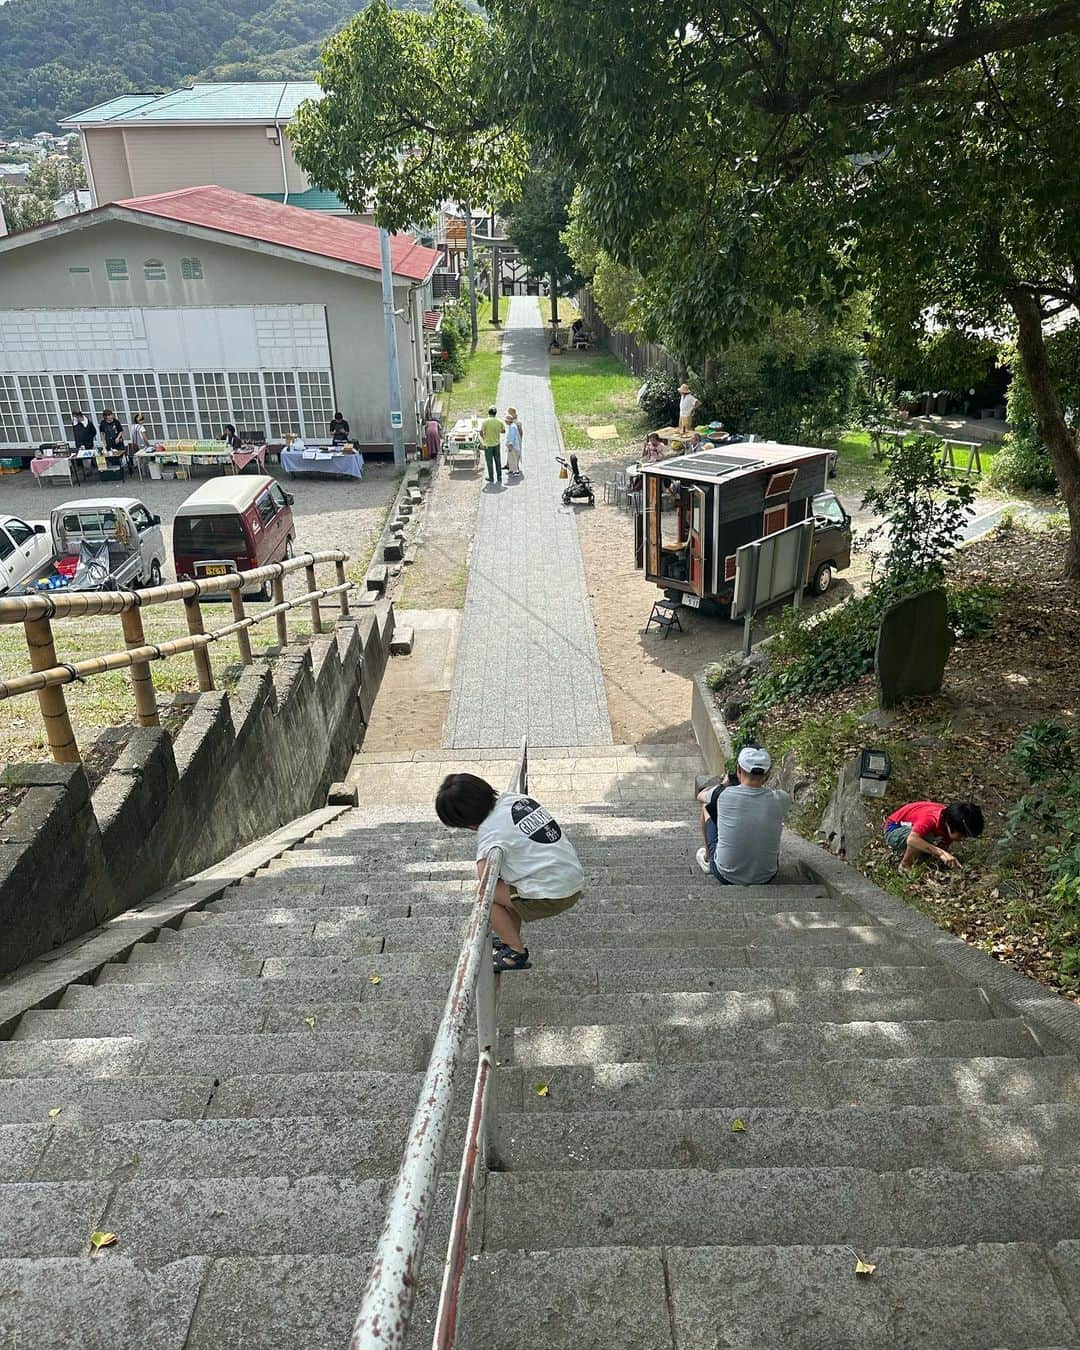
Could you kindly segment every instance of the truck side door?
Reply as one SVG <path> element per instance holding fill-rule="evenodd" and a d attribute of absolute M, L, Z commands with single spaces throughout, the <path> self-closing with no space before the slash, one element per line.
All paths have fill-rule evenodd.
<path fill-rule="evenodd" d="M 15 567 L 21 558 L 15 547 L 14 543 L 5 529 L 0 526 L 0 593 L 6 593 L 16 582 L 16 572 Z"/>

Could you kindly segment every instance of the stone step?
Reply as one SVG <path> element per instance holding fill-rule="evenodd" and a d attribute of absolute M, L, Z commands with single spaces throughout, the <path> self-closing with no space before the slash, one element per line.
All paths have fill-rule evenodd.
<path fill-rule="evenodd" d="M 883 1246 L 872 1252 L 879 1270 L 868 1282 L 853 1277 L 854 1260 L 848 1245 L 760 1246 L 552 1248 L 550 1238 L 544 1250 L 483 1252 L 470 1265 L 462 1296 L 460 1350 L 512 1344 L 502 1339 L 505 1290 L 515 1290 L 514 1345 L 559 1350 L 609 1350 L 613 1347 L 647 1347 L 652 1350 L 716 1350 L 720 1346 L 747 1350 L 978 1350 L 1008 1346 L 1012 1350 L 1043 1350 L 1075 1344 L 1076 1332 L 1061 1291 L 1074 1297 L 1080 1281 L 1077 1243 L 1061 1242 L 1047 1252 L 1035 1244 L 975 1244 L 917 1249 Z"/>
<path fill-rule="evenodd" d="M 512 987 L 499 1001 L 499 1025 L 523 1030 L 645 1026 L 687 1026 L 703 1030 L 755 1028 L 786 1024 L 986 1019 L 990 1013 L 979 991 L 956 987 L 939 990 L 930 987 L 921 992 L 902 994 L 860 989 L 825 994 L 787 990 L 758 992 L 589 994 L 521 999 Z M 312 988 L 308 1001 L 289 1001 L 276 981 L 263 1003 L 180 1005 L 170 1001 L 161 1006 L 137 1002 L 103 1004 L 100 998 L 67 999 L 61 1009 L 29 1011 L 21 1020 L 9 1045 L 53 1039 L 136 1036 L 143 1037 L 299 1032 L 314 1015 L 316 1031 L 355 1030 L 374 1025 L 392 1030 L 399 1025 L 437 1026 L 446 1001 L 426 996 L 430 987 L 411 990 L 409 996 L 389 999 L 379 996 L 380 987 L 356 988 L 352 1001 L 329 998 L 321 988 Z M 0 1042 L 0 1062 L 7 1051 Z"/>
<path fill-rule="evenodd" d="M 966 1243 L 1047 1242 L 1080 1238 L 1080 1168 L 1023 1167 L 1006 1171 L 966 1172 L 934 1167 L 877 1173 L 854 1167 L 751 1168 L 713 1172 L 697 1169 L 489 1174 L 485 1210 L 484 1249 L 547 1249 L 556 1230 L 562 1243 L 579 1247 L 602 1246 L 792 1244 L 852 1244 L 861 1254 L 888 1245 L 923 1247 Z"/>
<path fill-rule="evenodd" d="M 854 1021 L 843 1023 L 793 1023 L 767 1028 L 642 1025 L 633 1026 L 603 1025 L 520 1029 L 499 1039 L 503 1058 L 524 1067 L 548 1070 L 556 1066 L 654 1062 L 660 1064 L 707 1063 L 722 1055 L 729 1058 L 832 1059 L 848 1056 L 883 1058 L 946 1057 L 965 1055 L 1029 1057 L 1040 1055 L 1039 1046 L 1020 1019 L 992 1021 Z"/>
<path fill-rule="evenodd" d="M 373 1248 L 381 1230 L 387 1186 L 384 1181 L 314 1175 L 289 1178 L 211 1178 L 120 1182 L 114 1189 L 107 1183 L 24 1183 L 18 1186 L 0 1186 L 0 1225 L 8 1257 L 85 1255 L 90 1233 L 104 1224 L 106 1209 L 109 1230 L 117 1234 L 124 1256 L 147 1266 L 194 1254 L 213 1256 L 253 1256 L 286 1253 L 366 1252 Z"/>
<path fill-rule="evenodd" d="M 650 968 L 597 971 L 595 967 L 543 973 L 536 997 L 531 996 L 532 980 L 522 983 L 514 972 L 501 981 L 500 1008 L 524 1006 L 535 1020 L 564 1016 L 562 999 L 583 1000 L 602 990 L 602 995 L 683 993 L 752 992 L 783 990 L 818 992 L 904 993 L 952 984 L 963 987 L 958 977 L 937 966 L 906 966 L 686 969 L 680 967 L 658 971 Z M 441 1009 L 442 1003 L 432 992 L 449 987 L 451 968 L 420 975 L 383 974 L 377 987 L 365 975 L 312 979 L 237 979 L 229 984 L 195 979 L 183 987 L 110 982 L 99 985 L 70 985 L 58 1006 L 62 1009 L 100 1010 L 160 1007 L 273 1008 L 280 1003 L 313 1007 L 334 1002 L 353 1003 L 372 1000 L 416 1003 L 425 1012 L 433 1003 Z M 596 1020 L 592 1004 L 582 1004 L 583 1010 Z"/>
<path fill-rule="evenodd" d="M 317 1114 L 331 1117 L 412 1114 L 424 1079 L 419 1074 L 358 1071 L 280 1075 L 238 1075 L 215 1084 L 213 1076 L 168 1076 L 119 1079 L 0 1079 L 0 1123 L 48 1123 L 49 1111 L 60 1107 L 59 1121 L 114 1122 L 161 1119 L 221 1118 Z M 510 1068 L 499 1070 L 508 1103 L 520 1097 L 520 1071 Z M 467 1100 L 455 1101 L 455 1112 L 465 1113 Z"/>
<path fill-rule="evenodd" d="M 651 1167 L 717 1170 L 744 1167 L 806 1167 L 848 1165 L 880 1172 L 934 1165 L 965 1171 L 1010 1169 L 1029 1164 L 1080 1165 L 1080 1103 L 1022 1106 L 881 1106 L 837 1107 L 830 1110 L 756 1107 L 737 1111 L 719 1108 L 661 1109 L 615 1112 L 584 1111 L 506 1114 L 500 1123 L 500 1144 L 507 1167 L 513 1171 L 633 1169 L 647 1158 Z M 742 1119 L 744 1131 L 732 1131 L 734 1120 Z"/>
<path fill-rule="evenodd" d="M 416 948 L 404 951 L 388 951 L 380 955 L 305 956 L 169 960 L 165 956 L 105 965 L 98 977 L 98 983 L 144 983 L 229 982 L 239 979 L 329 979 L 336 976 L 365 977 L 375 974 L 431 975 L 435 971 L 452 969 L 459 955 L 457 950 Z M 850 967 L 873 957 L 883 965 L 924 964 L 926 955 L 899 941 L 867 947 L 852 943 L 841 946 L 814 945 L 803 948 L 788 942 L 769 942 L 747 947 L 717 945 L 715 951 L 722 952 L 724 966 Z M 687 946 L 637 946 L 534 950 L 533 961 L 538 977 L 569 970 L 590 971 L 595 975 L 599 970 L 676 969 L 701 961 L 703 944 Z"/>
<path fill-rule="evenodd" d="M 1017 1106 L 1029 1103 L 1080 1102 L 1080 1065 L 1070 1056 L 1023 1058 L 980 1057 L 819 1060 L 717 1060 L 693 1064 L 615 1063 L 597 1066 L 538 1066 L 523 1070 L 525 1087 L 522 1110 L 554 1113 L 581 1110 L 618 1112 L 648 1110 L 661 1103 L 673 1109 L 728 1106 L 738 1115 L 742 1106 L 817 1107 L 912 1105 L 996 1104 Z M 536 1095 L 536 1084 L 548 1085 L 545 1096 Z"/>
<path fill-rule="evenodd" d="M 414 1024 L 359 1023 L 347 1032 L 311 1029 L 297 1019 L 291 1029 L 272 1034 L 217 1034 L 152 1038 L 125 1036 L 0 1042 L 0 1078 L 114 1078 L 169 1075 L 208 1075 L 219 1079 L 242 1073 L 271 1074 L 301 1072 L 338 1071 L 359 1063 L 372 1070 L 420 1072 L 427 1067 L 433 1035 Z"/>
<path fill-rule="evenodd" d="M 1025 1106 L 901 1107 L 814 1109 L 745 1108 L 739 1116 L 724 1108 L 658 1109 L 612 1113 L 582 1111 L 547 1114 L 500 1112 L 500 1146 L 506 1168 L 515 1172 L 633 1169 L 646 1157 L 652 1168 L 723 1170 L 746 1168 L 851 1166 L 880 1172 L 934 1165 L 964 1171 L 1007 1170 L 1026 1165 L 1080 1165 L 1080 1103 Z M 402 1116 L 142 1121 L 88 1125 L 61 1119 L 51 1126 L 3 1126 L 11 1146 L 30 1160 L 21 1172 L 4 1178 L 62 1181 L 230 1176 L 344 1175 L 389 1178 L 396 1174 L 410 1118 Z M 452 1124 L 447 1157 L 460 1147 L 465 1121 L 459 1116 Z M 730 1128 L 737 1117 L 746 1127 L 739 1133 Z"/>
<path fill-rule="evenodd" d="M 506 1028 L 500 1035 L 500 1057 L 506 1062 L 549 1073 L 562 1066 L 593 1066 L 600 1074 L 607 1066 L 629 1063 L 668 1065 L 714 1062 L 720 1054 L 729 1059 L 831 1060 L 846 1056 L 893 1058 L 977 1056 L 1024 1057 L 1039 1055 L 1039 1047 L 1020 1019 L 979 1021 L 884 1021 L 737 1027 L 581 1025 L 572 1027 Z M 157 1038 L 121 1036 L 0 1042 L 0 1078 L 112 1079 L 173 1074 L 227 1078 L 240 1074 L 281 1074 L 340 1071 L 358 1062 L 373 1070 L 422 1072 L 428 1063 L 435 1025 L 434 1018 L 426 1029 L 414 1019 L 388 1021 L 362 1015 L 329 1026 L 309 1028 L 297 1017 L 274 1034 L 177 1035 Z"/>

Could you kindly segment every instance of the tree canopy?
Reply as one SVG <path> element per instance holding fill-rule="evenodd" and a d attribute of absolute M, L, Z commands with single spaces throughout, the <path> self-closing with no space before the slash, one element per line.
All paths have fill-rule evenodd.
<path fill-rule="evenodd" d="M 817 0 L 723 0 L 719 5 L 658 0 L 629 14 L 623 0 L 594 0 L 586 7 L 568 7 L 554 0 L 488 0 L 514 72 L 514 117 L 537 151 L 567 164 L 580 188 L 581 210 L 599 247 L 643 278 L 643 308 L 659 331 L 684 335 L 687 358 L 706 356 L 791 309 L 837 314 L 859 287 L 870 291 L 879 321 L 921 323 L 929 313 L 969 329 L 1015 327 L 1019 357 L 1072 523 L 1071 573 L 1080 576 L 1080 454 L 1044 350 L 1043 320 L 1057 308 L 1080 301 L 1080 158 L 1075 153 L 1074 111 L 1080 92 L 1080 0 L 1049 6 L 1014 0 L 973 0 L 962 5 L 891 0 L 822 9 Z"/>
<path fill-rule="evenodd" d="M 457 0 L 434 0 L 430 14 L 395 12 L 385 0 L 375 0 L 325 45 L 317 78 L 326 95 L 301 107 L 289 133 L 297 159 L 314 181 L 359 211 L 373 198 L 378 222 L 390 230 L 400 230 L 429 218 L 445 200 L 487 202 L 516 198 L 526 167 L 525 143 L 505 117 L 498 82 L 493 77 L 505 59 L 499 32 Z"/>

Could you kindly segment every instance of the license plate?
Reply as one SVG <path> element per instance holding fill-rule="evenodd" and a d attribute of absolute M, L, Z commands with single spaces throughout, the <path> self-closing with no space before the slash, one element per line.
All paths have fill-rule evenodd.
<path fill-rule="evenodd" d="M 696 609 L 700 607 L 700 597 L 693 594 L 683 594 L 682 602 L 685 606 Z"/>
<path fill-rule="evenodd" d="M 214 576 L 227 575 L 229 571 L 228 567 L 220 565 L 208 566 L 203 569 L 203 575 L 208 576 Z"/>

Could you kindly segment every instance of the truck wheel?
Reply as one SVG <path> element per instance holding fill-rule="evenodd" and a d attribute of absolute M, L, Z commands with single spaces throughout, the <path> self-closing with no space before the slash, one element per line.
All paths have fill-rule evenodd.
<path fill-rule="evenodd" d="M 294 556 L 294 549 L 293 542 L 291 537 L 287 537 L 285 548 L 284 557 L 286 559 L 292 559 Z"/>
<path fill-rule="evenodd" d="M 810 588 L 813 594 L 820 596 L 826 594 L 830 589 L 833 579 L 833 568 L 830 562 L 820 564 L 814 575 Z"/>
<path fill-rule="evenodd" d="M 160 586 L 162 582 L 162 572 L 160 562 L 155 558 L 151 564 L 148 585 L 152 588 Z"/>

